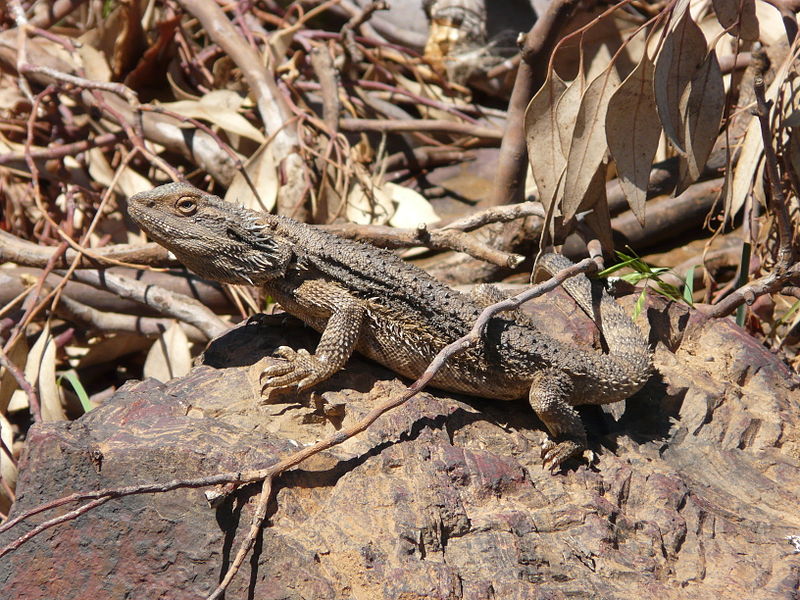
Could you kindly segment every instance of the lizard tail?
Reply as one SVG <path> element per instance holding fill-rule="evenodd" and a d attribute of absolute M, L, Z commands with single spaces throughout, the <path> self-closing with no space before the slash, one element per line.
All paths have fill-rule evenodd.
<path fill-rule="evenodd" d="M 605 373 L 609 380 L 620 386 L 619 392 L 627 397 L 639 389 L 650 377 L 652 370 L 652 358 L 648 342 L 641 331 L 631 318 L 613 299 L 602 286 L 593 284 L 585 275 L 581 274 L 565 281 L 563 287 L 585 313 L 597 323 L 607 344 L 609 353 L 604 355 L 593 355 L 590 360 Z M 575 264 L 562 255 L 544 254 L 537 264 L 537 270 L 542 269 L 551 275 Z"/>

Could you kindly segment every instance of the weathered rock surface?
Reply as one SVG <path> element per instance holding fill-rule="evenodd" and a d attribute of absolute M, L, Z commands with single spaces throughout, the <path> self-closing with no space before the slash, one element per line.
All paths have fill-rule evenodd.
<path fill-rule="evenodd" d="M 523 400 L 506 404 L 426 392 L 377 421 L 367 432 L 315 457 L 279 479 L 268 526 L 227 593 L 227 599 L 372 599 L 731 598 L 798 598 L 800 559 L 785 537 L 800 534 L 800 395 L 797 377 L 755 341 L 728 322 L 703 322 L 676 307 L 648 310 L 658 375 L 634 398 L 604 410 L 582 410 L 596 457 L 595 464 L 577 463 L 554 477 L 540 467 L 541 424 Z M 403 388 L 390 372 L 357 358 L 316 392 L 267 406 L 257 403 L 257 382 L 264 356 L 287 339 L 300 347 L 314 347 L 314 335 L 289 318 L 275 317 L 266 326 L 243 325 L 211 344 L 201 365 L 186 377 L 163 384 L 152 381 L 128 384 L 111 401 L 75 422 L 34 427 L 23 459 L 15 514 L 71 492 L 263 467 L 363 416 L 384 396 Z M 217 509 L 208 508 L 200 489 L 113 499 L 87 514 L 42 533 L 0 561 L 0 597 L 25 599 L 118 598 L 199 598 L 211 592 L 226 569 L 248 525 L 259 486 L 247 486 Z M 562 294 L 550 294 L 531 309 L 553 335 L 591 345 L 592 329 Z M 3 546 L 46 518 L 68 511 L 72 505 L 32 519 L 0 537 Z"/>

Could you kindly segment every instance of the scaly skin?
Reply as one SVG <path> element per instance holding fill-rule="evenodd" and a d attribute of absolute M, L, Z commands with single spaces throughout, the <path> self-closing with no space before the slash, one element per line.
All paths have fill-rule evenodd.
<path fill-rule="evenodd" d="M 260 285 L 288 312 L 322 333 L 315 354 L 282 346 L 275 353 L 286 361 L 266 369 L 262 375 L 265 388 L 302 390 L 316 385 L 343 367 L 354 349 L 408 378 L 418 378 L 442 347 L 467 333 L 484 306 L 503 297 L 493 286 L 479 286 L 471 297 L 455 291 L 389 252 L 342 238 L 291 219 L 247 210 L 183 183 L 170 183 L 129 198 L 129 214 L 151 238 L 173 252 L 180 261 L 200 276 L 225 283 Z M 492 318 L 482 343 L 451 359 L 431 382 L 437 388 L 505 401 L 526 396 L 552 436 L 542 452 L 545 465 L 555 471 L 565 459 L 580 453 L 587 445 L 585 432 L 574 405 L 603 404 L 625 399 L 637 391 L 651 375 L 650 349 L 638 328 L 604 291 L 597 292 L 585 276 L 569 279 L 564 286 L 588 315 L 595 316 L 594 301 L 610 353 L 602 354 L 559 342 L 538 330 L 529 317 L 517 311 Z M 551 274 L 573 263 L 553 254 L 542 257 L 541 266 Z"/>

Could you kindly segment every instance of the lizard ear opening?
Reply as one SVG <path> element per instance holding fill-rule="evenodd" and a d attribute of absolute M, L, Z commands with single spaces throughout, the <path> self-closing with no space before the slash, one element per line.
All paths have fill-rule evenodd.
<path fill-rule="evenodd" d="M 186 196 L 182 196 L 176 201 L 175 206 L 178 212 L 179 212 L 185 216 L 191 216 L 196 212 L 197 208 L 197 204 L 193 197 Z"/>

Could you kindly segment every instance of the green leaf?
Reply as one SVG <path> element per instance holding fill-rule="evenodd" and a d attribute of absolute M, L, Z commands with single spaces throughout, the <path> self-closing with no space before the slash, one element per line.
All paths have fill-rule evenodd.
<path fill-rule="evenodd" d="M 792 305 L 786 313 L 784 314 L 776 321 L 775 326 L 776 327 L 787 321 L 800 307 L 800 300 L 796 300 Z"/>
<path fill-rule="evenodd" d="M 694 282 L 695 264 L 688 269 L 686 274 L 684 287 L 683 290 L 683 298 L 688 305 L 693 306 Z"/>
<path fill-rule="evenodd" d="M 632 318 L 635 320 L 641 313 L 643 309 L 645 301 L 647 286 L 642 291 L 640 295 L 635 304 Z"/>
<path fill-rule="evenodd" d="M 633 263 L 639 259 L 632 257 L 624 258 L 623 261 L 614 265 L 610 266 L 596 274 L 596 277 L 601 278 L 607 277 L 611 274 L 624 268 L 629 266 Z M 618 256 L 622 257 L 623 255 L 617 251 Z"/>
<path fill-rule="evenodd" d="M 94 408 L 85 389 L 81 383 L 75 371 L 71 370 L 70 371 L 66 371 L 59 374 L 59 383 L 61 383 L 61 379 L 66 379 L 71 385 L 76 394 L 77 395 L 85 413 L 89 412 Z"/>
<path fill-rule="evenodd" d="M 682 294 L 679 289 L 675 286 L 671 284 L 664 282 L 657 278 L 654 278 L 658 287 L 657 290 L 659 292 L 663 295 L 672 300 L 679 301 L 683 300 Z"/>
<path fill-rule="evenodd" d="M 745 242 L 742 247 L 738 277 L 734 289 L 735 290 L 747 284 L 749 273 L 749 268 L 751 252 L 751 245 Z M 744 303 L 737 308 L 736 317 L 736 324 L 743 328 L 744 325 L 747 307 Z"/>

